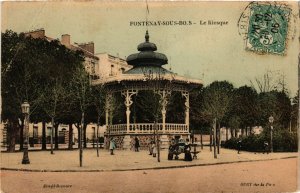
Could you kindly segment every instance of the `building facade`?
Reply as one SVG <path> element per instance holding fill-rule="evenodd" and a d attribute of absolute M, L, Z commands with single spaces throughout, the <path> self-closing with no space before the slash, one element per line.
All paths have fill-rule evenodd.
<path fill-rule="evenodd" d="M 127 63 L 125 59 L 106 53 L 101 53 L 95 54 L 95 46 L 93 42 L 81 43 L 71 43 L 71 35 L 67 34 L 63 34 L 60 38 L 57 39 L 47 36 L 44 29 L 39 29 L 23 33 L 26 37 L 39 38 L 44 39 L 48 41 L 52 41 L 56 40 L 67 48 L 74 51 L 79 50 L 83 52 L 84 56 L 84 62 L 85 70 L 89 73 L 92 80 L 104 79 L 108 77 L 117 76 L 121 74 L 131 68 Z M 78 128 L 74 125 L 68 125 L 60 124 L 58 127 L 58 134 L 57 134 L 59 146 L 61 148 L 67 148 L 70 140 L 74 143 L 75 147 L 78 145 Z M 42 135 L 43 123 L 29 123 L 29 139 L 30 149 L 40 148 L 42 141 Z M 86 139 L 88 146 L 93 146 L 96 138 L 97 125 L 93 123 L 89 123 L 86 128 Z M 1 145 L 2 149 L 5 149 L 6 145 L 6 127 L 4 122 L 0 129 L 1 139 L 2 144 Z M 46 123 L 45 127 L 46 129 L 46 143 L 50 146 L 51 130 L 52 126 L 51 123 Z M 104 125 L 99 127 L 99 136 L 97 137 L 103 138 L 106 131 L 106 125 Z M 73 134 L 68 134 L 70 130 Z M 19 141 L 17 138 L 17 144 Z"/>
<path fill-rule="evenodd" d="M 104 53 L 99 53 L 95 55 L 99 58 L 99 61 L 96 66 L 95 71 L 96 74 L 99 75 L 100 78 L 107 78 L 113 76 L 118 76 L 120 75 L 131 68 L 133 67 L 129 65 L 128 65 L 125 59 L 119 58 L 121 57 L 110 55 L 112 54 Z"/>

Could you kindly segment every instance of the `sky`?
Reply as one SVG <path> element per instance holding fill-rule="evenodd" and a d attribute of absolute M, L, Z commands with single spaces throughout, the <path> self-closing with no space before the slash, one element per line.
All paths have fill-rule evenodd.
<path fill-rule="evenodd" d="M 95 52 L 100 53 L 104 52 L 124 58 L 129 55 L 137 52 L 137 44 L 144 42 L 145 31 L 149 29 L 150 41 L 156 44 L 159 52 L 166 54 L 170 63 L 164 67 L 182 75 L 203 80 L 205 86 L 216 80 L 227 80 L 237 87 L 245 85 L 250 85 L 250 81 L 261 77 L 270 70 L 276 79 L 278 75 L 284 75 L 291 98 L 296 94 L 298 87 L 298 73 L 299 33 L 299 22 L 297 2 L 290 3 L 289 7 L 293 10 L 289 27 L 290 31 L 288 36 L 286 52 L 285 56 L 270 54 L 262 55 L 245 50 L 245 42 L 243 36 L 239 35 L 238 20 L 250 2 L 154 2 L 148 1 L 148 13 L 146 2 L 119 2 L 77 1 L 51 2 L 2 2 L 1 8 L 1 32 L 9 29 L 17 32 L 21 32 L 44 28 L 47 36 L 54 38 L 60 38 L 62 34 L 71 34 L 71 42 L 81 43 L 93 41 L 95 45 Z M 145 20 L 155 22 L 177 22 L 181 21 L 192 22 L 192 25 L 160 25 L 142 26 L 132 25 Z M 228 22 L 224 25 L 208 25 L 208 20 Z M 206 22 L 205 26 L 200 23 Z"/>

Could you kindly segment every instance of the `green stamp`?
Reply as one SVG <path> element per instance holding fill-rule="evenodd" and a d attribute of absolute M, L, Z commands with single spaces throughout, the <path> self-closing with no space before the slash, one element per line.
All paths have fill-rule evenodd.
<path fill-rule="evenodd" d="M 275 4 L 259 4 L 255 3 L 250 5 L 250 12 L 248 28 L 246 47 L 246 50 L 249 50 L 260 53 L 267 53 L 283 55 L 286 49 L 289 21 L 290 16 L 291 12 L 291 9 L 287 7 L 283 7 Z"/>

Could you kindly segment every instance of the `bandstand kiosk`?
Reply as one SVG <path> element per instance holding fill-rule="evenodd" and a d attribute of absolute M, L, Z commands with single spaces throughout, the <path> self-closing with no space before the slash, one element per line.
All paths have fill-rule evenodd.
<path fill-rule="evenodd" d="M 186 78 L 178 75 L 161 67 L 169 62 L 165 54 L 154 52 L 158 49 L 154 43 L 149 42 L 149 35 L 147 29 L 145 37 L 145 42 L 139 44 L 137 48 L 139 52 L 128 56 L 126 60 L 128 64 L 133 66 L 132 68 L 122 73 L 121 75 L 108 77 L 104 80 L 93 81 L 94 86 L 100 85 L 104 87 L 106 91 L 105 110 L 106 130 L 105 137 L 113 137 L 118 147 L 123 147 L 125 150 L 131 148 L 134 138 L 137 137 L 141 143 L 139 144 L 148 144 L 154 133 L 160 138 L 161 144 L 161 148 L 167 148 L 171 139 L 175 136 L 185 138 L 189 136 L 189 110 L 190 106 L 189 93 L 192 89 L 202 86 L 202 80 Z M 159 102 L 161 114 L 161 118 L 158 122 L 148 123 L 135 123 L 131 122 L 130 117 L 131 112 L 130 108 L 133 103 L 132 96 L 137 95 L 139 91 L 145 91 L 149 90 L 155 92 L 160 98 Z M 166 108 L 171 95 L 173 91 L 181 92 L 181 93 L 185 100 L 185 122 L 180 124 L 174 123 L 166 123 Z M 126 109 L 126 123 L 122 124 L 109 124 L 109 116 L 112 106 L 111 104 L 114 94 L 119 93 L 123 96 Z"/>

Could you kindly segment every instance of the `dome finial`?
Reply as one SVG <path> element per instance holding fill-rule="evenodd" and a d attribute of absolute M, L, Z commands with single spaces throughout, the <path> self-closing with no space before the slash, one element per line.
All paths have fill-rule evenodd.
<path fill-rule="evenodd" d="M 149 37 L 148 30 L 146 30 L 145 39 L 146 42 L 149 42 Z"/>

